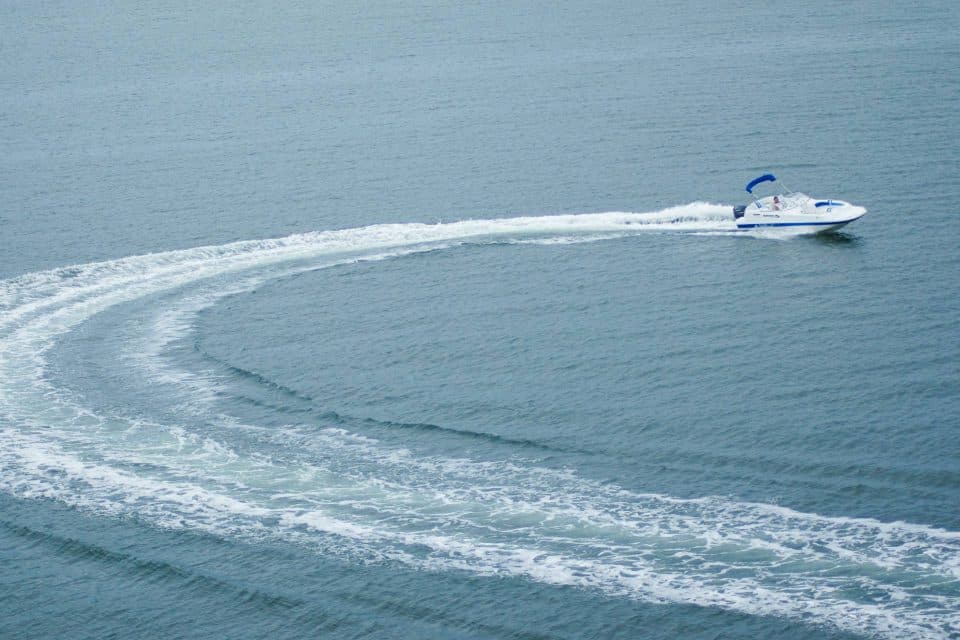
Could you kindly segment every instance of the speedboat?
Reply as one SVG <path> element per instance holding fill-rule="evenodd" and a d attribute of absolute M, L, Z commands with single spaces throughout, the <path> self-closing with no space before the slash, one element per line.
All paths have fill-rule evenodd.
<path fill-rule="evenodd" d="M 754 179 L 747 184 L 746 191 L 755 198 L 751 204 L 733 206 L 734 218 L 738 229 L 785 228 L 798 233 L 816 233 L 835 230 L 857 220 L 866 214 L 866 208 L 835 199 L 816 199 L 802 193 L 788 191 L 764 197 L 758 197 L 753 190 L 757 185 L 777 181 L 773 174 L 767 173 Z"/>

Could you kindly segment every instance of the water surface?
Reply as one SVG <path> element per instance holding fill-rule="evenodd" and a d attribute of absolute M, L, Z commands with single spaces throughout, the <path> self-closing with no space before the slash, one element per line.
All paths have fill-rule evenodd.
<path fill-rule="evenodd" d="M 960 291 L 955 224 L 960 12 L 945 2 L 901 9 L 812 3 L 776 13 L 764 7 L 519 6 L 513 3 L 460 7 L 383 3 L 356 9 L 293 2 L 236 8 L 12 5 L 2 9 L 8 29 L 2 60 L 0 207 L 0 520 L 2 635 L 57 638 L 64 619 L 76 620 L 80 638 L 148 634 L 155 637 L 690 637 L 952 637 L 960 632 L 960 377 L 956 326 Z M 736 231 L 729 211 L 747 180 L 767 169 L 814 196 L 844 198 L 871 211 L 841 234 L 809 238 Z"/>

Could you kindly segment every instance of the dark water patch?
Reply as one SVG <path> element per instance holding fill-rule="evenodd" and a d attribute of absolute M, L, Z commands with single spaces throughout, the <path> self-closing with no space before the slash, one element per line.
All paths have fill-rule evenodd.
<path fill-rule="evenodd" d="M 168 561 L 143 558 L 87 541 L 32 528 L 5 520 L 0 520 L 0 525 L 10 533 L 24 540 L 33 547 L 40 547 L 46 552 L 65 558 L 67 562 L 76 563 L 91 561 L 109 566 L 111 571 L 121 572 L 135 582 L 143 581 L 176 584 L 178 588 L 190 591 L 208 591 L 230 594 L 245 605 L 263 609 L 281 608 L 289 609 L 304 605 L 302 601 L 233 583 L 215 576 L 197 572 L 196 567 L 187 568 Z"/>
<path fill-rule="evenodd" d="M 804 240 L 824 246 L 847 247 L 858 247 L 863 245 L 866 241 L 864 237 L 852 231 L 837 230 L 829 232 L 820 233 L 809 236 L 804 236 Z"/>
<path fill-rule="evenodd" d="M 482 637 L 507 638 L 515 638 L 519 640 L 547 640 L 555 636 L 534 631 L 519 630 L 508 626 L 480 622 L 467 616 L 455 614 L 455 609 L 438 609 L 404 599 L 396 598 L 374 598 L 361 593 L 349 595 L 349 602 L 392 616 L 400 616 L 429 624 L 437 624 L 446 627 L 460 628 Z"/>
<path fill-rule="evenodd" d="M 215 357 L 203 349 L 199 338 L 194 341 L 194 349 L 203 359 L 216 365 L 236 377 L 248 380 L 282 394 L 293 400 L 299 400 L 311 404 L 315 401 L 310 396 L 304 395 L 292 388 L 277 382 L 258 373 L 231 364 L 223 359 Z"/>
<path fill-rule="evenodd" d="M 490 433 L 451 428 L 429 423 L 411 423 L 345 415 L 335 411 L 318 407 L 314 398 L 273 380 L 261 374 L 231 364 L 205 351 L 197 340 L 194 347 L 204 360 L 211 362 L 231 374 L 241 379 L 251 381 L 268 389 L 282 394 L 291 400 L 306 404 L 306 406 L 273 403 L 245 395 L 231 394 L 234 399 L 284 414 L 311 414 L 319 421 L 345 427 L 366 427 L 389 431 L 401 429 L 418 431 L 426 433 L 440 433 L 453 436 L 475 439 L 495 444 L 556 453 L 577 453 L 579 451 L 557 447 L 528 439 L 517 439 Z"/>
<path fill-rule="evenodd" d="M 362 418 L 359 422 L 374 427 L 392 429 L 406 429 L 415 430 L 427 433 L 433 432 L 480 440 L 491 443 L 505 445 L 523 450 L 530 449 L 556 453 L 584 453 L 586 452 L 562 448 L 528 439 L 522 439 L 512 438 L 490 433 L 450 428 L 428 423 L 412 423 L 378 420 L 370 418 Z"/>

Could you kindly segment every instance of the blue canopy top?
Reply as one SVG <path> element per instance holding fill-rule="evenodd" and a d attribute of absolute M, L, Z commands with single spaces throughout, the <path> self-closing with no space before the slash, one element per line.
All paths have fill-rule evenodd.
<path fill-rule="evenodd" d="M 752 188 L 761 183 L 769 181 L 772 182 L 776 180 L 775 176 L 773 174 L 767 173 L 756 178 L 749 182 L 746 187 L 746 191 L 752 194 Z"/>

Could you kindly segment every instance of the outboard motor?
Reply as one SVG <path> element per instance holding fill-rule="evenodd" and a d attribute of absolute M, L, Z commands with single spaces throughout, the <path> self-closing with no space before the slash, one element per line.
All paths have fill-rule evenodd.
<path fill-rule="evenodd" d="M 744 216 L 747 205 L 735 205 L 733 208 L 733 212 L 735 220 L 740 218 Z"/>

